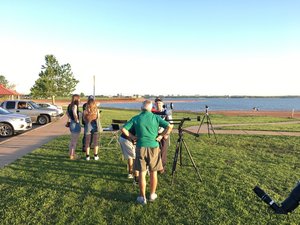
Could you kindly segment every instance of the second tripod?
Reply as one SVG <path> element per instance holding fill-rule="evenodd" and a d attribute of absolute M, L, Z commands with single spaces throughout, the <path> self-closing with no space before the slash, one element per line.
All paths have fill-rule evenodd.
<path fill-rule="evenodd" d="M 205 109 L 205 113 L 201 121 L 198 129 L 197 134 L 199 137 L 199 134 L 201 127 L 204 122 L 207 124 L 207 131 L 210 138 L 210 132 L 211 130 L 215 138 L 215 139 L 217 143 L 217 140 L 215 132 L 211 122 L 211 119 L 210 119 L 208 111 L 209 108 L 206 104 Z"/>
<path fill-rule="evenodd" d="M 202 182 L 202 179 L 199 171 L 193 159 L 190 151 L 183 137 L 183 128 L 182 128 L 184 121 L 191 120 L 190 118 L 182 118 L 184 119 L 180 119 L 178 125 L 179 125 L 178 130 L 178 139 L 176 145 L 175 153 L 173 162 L 172 173 L 172 183 L 173 185 L 175 175 L 178 158 L 179 157 L 180 166 L 182 166 L 182 150 L 184 146 L 186 150 L 194 168 L 195 168 L 197 174 L 201 182 Z"/>

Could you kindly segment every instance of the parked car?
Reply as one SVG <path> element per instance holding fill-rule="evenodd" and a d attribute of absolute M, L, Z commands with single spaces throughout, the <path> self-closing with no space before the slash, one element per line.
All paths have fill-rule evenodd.
<path fill-rule="evenodd" d="M 61 106 L 55 105 L 48 103 L 37 103 L 40 107 L 44 108 L 57 109 L 59 111 L 59 115 L 62 116 L 64 114 L 63 110 Z"/>
<path fill-rule="evenodd" d="M 16 114 L 12 113 L 7 110 L 0 107 L 0 137 L 8 137 L 13 135 L 16 133 L 22 132 L 28 130 L 32 128 L 32 122 L 30 117 L 25 115 L 20 114 Z"/>
<path fill-rule="evenodd" d="M 1 106 L 11 112 L 26 115 L 30 117 L 32 121 L 32 123 L 37 123 L 43 125 L 60 118 L 60 113 L 58 109 L 55 109 L 43 108 L 34 102 L 29 100 L 8 100 L 1 103 Z"/>

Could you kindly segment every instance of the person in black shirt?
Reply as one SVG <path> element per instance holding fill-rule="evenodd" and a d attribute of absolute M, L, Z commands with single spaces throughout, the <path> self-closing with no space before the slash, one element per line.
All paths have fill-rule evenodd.
<path fill-rule="evenodd" d="M 84 132 L 82 140 L 82 152 L 85 152 L 86 150 L 86 136 Z M 87 107 L 87 102 L 90 100 L 94 99 L 94 97 L 95 96 L 92 95 L 88 96 L 88 99 L 86 103 L 84 103 L 82 107 L 84 113 L 84 109 L 85 111 Z M 93 144 L 93 140 L 91 137 L 90 142 L 90 143 L 89 147 L 92 148 Z M 84 117 L 82 117 L 82 123 L 84 127 L 85 124 Z M 92 130 L 91 136 L 93 136 L 93 132 Z"/>
<path fill-rule="evenodd" d="M 164 104 L 161 98 L 156 98 L 155 101 L 155 108 L 151 111 L 155 114 L 160 115 L 161 118 L 165 120 L 170 121 L 172 120 L 172 115 L 165 109 L 164 108 Z M 161 152 L 161 157 L 163 166 L 163 170 L 159 171 L 159 173 L 163 173 L 166 171 L 167 159 L 167 153 L 170 141 L 169 136 L 164 136 L 164 137 L 159 143 L 160 148 Z M 159 126 L 158 135 L 160 135 L 164 130 L 164 128 L 160 127 Z"/>
<path fill-rule="evenodd" d="M 79 117 L 79 110 L 80 96 L 76 94 L 75 93 L 72 97 L 71 103 L 69 104 L 67 109 L 67 113 L 66 113 L 69 119 L 70 123 L 69 129 L 70 129 L 71 134 L 71 138 L 69 146 L 69 151 L 70 159 L 72 160 L 76 159 L 76 157 L 75 152 L 77 143 L 81 130 L 80 122 Z"/>

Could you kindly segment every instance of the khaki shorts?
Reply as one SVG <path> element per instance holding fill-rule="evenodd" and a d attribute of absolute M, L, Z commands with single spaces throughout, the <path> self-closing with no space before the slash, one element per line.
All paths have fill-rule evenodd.
<path fill-rule="evenodd" d="M 120 136 L 118 140 L 120 144 L 121 148 L 123 154 L 125 159 L 135 159 L 136 156 L 135 151 L 135 145 L 130 141 Z"/>
<path fill-rule="evenodd" d="M 148 165 L 150 171 L 158 171 L 163 169 L 161 158 L 160 151 L 159 147 L 154 148 L 146 147 L 136 147 L 136 158 L 134 166 L 136 170 L 141 171 L 146 171 Z"/>

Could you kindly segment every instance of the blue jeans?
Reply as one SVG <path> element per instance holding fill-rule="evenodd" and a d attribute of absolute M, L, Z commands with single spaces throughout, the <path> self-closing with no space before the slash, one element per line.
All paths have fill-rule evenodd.
<path fill-rule="evenodd" d="M 97 143 L 98 135 L 94 137 L 94 134 L 99 132 L 98 131 L 97 121 L 95 120 L 89 123 L 85 123 L 84 129 L 84 133 L 82 141 L 82 151 L 84 152 L 86 148 L 89 144 L 89 147 L 92 147 L 93 143 L 96 147 Z"/>
<path fill-rule="evenodd" d="M 80 123 L 76 123 L 73 119 L 72 121 L 71 119 L 70 126 L 69 128 L 71 133 L 80 133 L 81 129 Z"/>
<path fill-rule="evenodd" d="M 95 120 L 92 121 L 88 123 L 85 123 L 84 129 L 84 133 L 85 135 L 94 133 L 98 132 L 98 128 L 97 121 Z"/>

